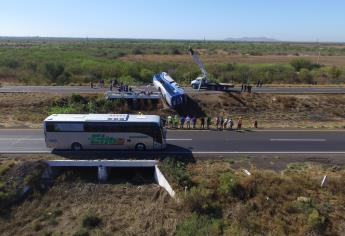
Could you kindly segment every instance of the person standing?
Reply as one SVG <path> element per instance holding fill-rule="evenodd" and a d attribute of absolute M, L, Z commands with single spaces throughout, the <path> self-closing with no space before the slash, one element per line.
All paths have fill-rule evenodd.
<path fill-rule="evenodd" d="M 229 119 L 227 118 L 224 119 L 223 130 L 226 130 L 228 126 L 228 123 Z"/>
<path fill-rule="evenodd" d="M 183 129 L 184 127 L 185 119 L 186 118 L 182 115 L 180 119 L 180 128 Z"/>
<path fill-rule="evenodd" d="M 198 119 L 194 116 L 193 115 L 191 122 L 192 120 L 192 128 L 195 129 L 196 124 L 197 120 Z"/>
<path fill-rule="evenodd" d="M 230 118 L 228 118 L 228 126 L 231 131 L 233 128 L 233 120 Z"/>
<path fill-rule="evenodd" d="M 216 118 L 216 130 L 220 129 L 219 128 L 220 121 L 220 117 L 218 115 Z"/>
<path fill-rule="evenodd" d="M 173 119 L 173 128 L 177 128 L 178 126 L 178 117 L 176 113 Z"/>
<path fill-rule="evenodd" d="M 200 129 L 205 129 L 205 119 L 206 118 L 202 117 L 200 119 Z"/>
<path fill-rule="evenodd" d="M 242 126 L 242 117 L 240 117 L 237 124 L 237 130 L 241 130 Z"/>
<path fill-rule="evenodd" d="M 211 117 L 207 117 L 207 121 L 206 119 L 207 125 L 207 129 L 209 129 L 211 124 Z"/>
<path fill-rule="evenodd" d="M 187 129 L 190 129 L 190 125 L 191 119 L 189 115 L 187 115 L 186 119 Z"/>
<path fill-rule="evenodd" d="M 258 122 L 256 118 L 254 121 L 254 128 L 257 129 L 258 127 Z"/>
<path fill-rule="evenodd" d="M 244 84 L 242 82 L 241 87 L 241 92 L 245 91 L 244 90 Z"/>
<path fill-rule="evenodd" d="M 222 115 L 220 118 L 220 125 L 219 129 L 222 130 L 223 130 L 224 123 L 224 119 Z"/>
<path fill-rule="evenodd" d="M 170 114 L 167 118 L 168 127 L 171 128 L 172 128 L 172 118 Z"/>

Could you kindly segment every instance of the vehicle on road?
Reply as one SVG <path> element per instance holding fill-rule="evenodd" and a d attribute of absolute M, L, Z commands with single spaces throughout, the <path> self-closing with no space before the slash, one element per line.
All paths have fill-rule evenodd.
<path fill-rule="evenodd" d="M 199 67 L 202 73 L 203 74 L 195 79 L 196 80 L 191 81 L 191 85 L 193 89 L 199 89 L 197 90 L 203 89 L 221 91 L 225 91 L 230 90 L 235 87 L 234 86 L 233 84 L 220 83 L 214 82 L 209 80 L 207 71 L 203 63 L 200 59 L 198 53 L 194 51 L 190 46 L 189 48 L 189 52 L 195 62 Z"/>
<path fill-rule="evenodd" d="M 52 114 L 44 120 L 44 127 L 45 141 L 48 148 L 55 149 L 70 149 L 76 151 L 88 149 L 96 149 L 100 150 L 109 149 L 145 151 L 146 150 L 163 150 L 166 146 L 166 131 L 159 116 L 153 115 L 109 114 Z"/>

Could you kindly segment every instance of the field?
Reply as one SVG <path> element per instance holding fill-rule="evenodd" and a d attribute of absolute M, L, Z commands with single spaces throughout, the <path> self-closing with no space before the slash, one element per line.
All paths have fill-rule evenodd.
<path fill-rule="evenodd" d="M 252 55 L 242 55 L 230 54 L 222 52 L 218 52 L 217 54 L 206 55 L 202 55 L 202 59 L 204 63 L 209 64 L 232 64 L 236 63 L 243 64 L 289 64 L 291 60 L 298 59 L 300 56 L 290 55 L 264 55 L 260 56 Z M 154 62 L 158 61 L 163 62 L 168 62 L 183 63 L 192 64 L 194 63 L 189 55 L 167 55 L 147 54 L 142 55 L 130 55 L 119 58 L 120 60 L 127 61 L 141 61 Z M 342 67 L 345 66 L 345 56 L 321 56 L 319 62 L 319 63 L 330 66 L 333 65 Z M 306 55 L 302 57 L 317 64 L 318 56 L 316 55 Z"/>
<path fill-rule="evenodd" d="M 145 84 L 150 83 L 154 74 L 163 71 L 167 72 L 180 83 L 186 85 L 201 73 L 188 54 L 188 49 L 190 45 L 200 53 L 203 60 L 212 79 L 220 82 L 253 83 L 260 80 L 267 84 L 277 83 L 288 84 L 345 84 L 345 46 L 341 44 L 285 43 L 242 43 L 219 41 L 209 41 L 205 42 L 193 41 L 145 40 L 121 40 L 32 38 L 0 38 L 0 81 L 1 85 L 12 84 L 51 85 L 85 84 L 102 79 L 108 81 L 115 78 L 124 83 L 133 84 Z M 318 65 L 317 63 L 319 50 L 321 55 Z"/>
<path fill-rule="evenodd" d="M 241 156 L 229 160 L 209 161 L 197 161 L 193 163 L 185 163 L 169 158 L 160 163 L 160 167 L 171 183 L 178 195 L 178 201 L 171 199 L 169 195 L 153 183 L 133 183 L 132 179 L 101 184 L 93 180 L 87 172 L 68 171 L 61 174 L 49 189 L 42 189 L 39 178 L 32 174 L 39 169 L 41 159 L 55 158 L 51 155 L 1 155 L 0 160 L 0 229 L 3 235 L 156 235 L 343 235 L 345 219 L 343 215 L 345 195 L 343 189 L 345 173 L 343 165 L 333 165 L 331 161 L 325 164 L 315 163 L 292 163 L 288 161 L 288 165 L 274 164 L 281 162 L 283 158 L 277 157 L 267 159 L 271 163 L 265 167 L 260 166 L 256 158 Z M 26 186 L 31 186 L 34 192 L 26 198 L 3 207 L 13 191 L 12 185 L 16 185 L 21 191 L 23 179 Z M 328 178 L 321 188 L 320 183 L 325 174 Z M 246 175 L 242 168 L 248 169 L 252 176 Z"/>
<path fill-rule="evenodd" d="M 345 128 L 345 95 L 320 95 L 316 94 L 312 95 L 278 95 L 256 94 L 206 94 L 194 94 L 190 95 L 190 105 L 188 105 L 188 109 L 175 111 L 161 105 L 161 103 L 156 104 L 150 103 L 142 103 L 136 109 L 132 107 L 124 101 L 110 102 L 105 101 L 103 95 L 65 95 L 57 94 L 19 93 L 9 93 L 7 94 L 0 94 L 0 127 L 5 128 L 23 127 L 32 128 L 40 128 L 45 117 L 53 113 L 135 113 L 142 112 L 145 114 L 158 114 L 164 117 L 178 113 L 178 115 L 194 115 L 198 117 L 209 116 L 213 119 L 218 115 L 225 117 L 230 117 L 236 122 L 239 117 L 243 116 L 243 128 L 252 128 L 254 119 L 258 120 L 259 128 Z"/>

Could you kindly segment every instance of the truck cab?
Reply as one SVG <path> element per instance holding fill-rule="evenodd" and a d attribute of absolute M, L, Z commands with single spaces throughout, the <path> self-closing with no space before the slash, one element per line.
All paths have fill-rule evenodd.
<path fill-rule="evenodd" d="M 198 76 L 195 80 L 191 81 L 191 84 L 192 88 L 197 89 L 199 88 L 199 85 L 201 89 L 202 88 L 203 88 L 207 87 L 208 81 L 208 80 L 204 78 L 206 77 L 201 76 L 199 78 Z M 201 87 L 200 84 L 200 82 L 201 83 Z"/>

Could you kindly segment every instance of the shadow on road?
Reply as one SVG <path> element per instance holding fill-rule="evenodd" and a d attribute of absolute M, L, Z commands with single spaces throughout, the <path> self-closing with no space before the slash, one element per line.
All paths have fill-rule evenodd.
<path fill-rule="evenodd" d="M 175 145 L 167 144 L 166 150 L 162 151 L 148 151 L 140 152 L 136 151 L 110 150 L 87 150 L 81 151 L 59 150 L 53 150 L 52 153 L 63 158 L 74 160 L 97 160 L 101 159 L 110 160 L 121 160 L 125 159 L 140 160 L 163 160 L 166 158 L 174 158 L 181 161 L 186 162 L 195 162 L 192 151 L 188 149 Z"/>

